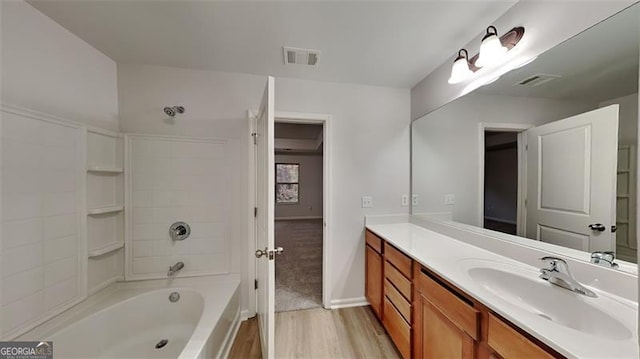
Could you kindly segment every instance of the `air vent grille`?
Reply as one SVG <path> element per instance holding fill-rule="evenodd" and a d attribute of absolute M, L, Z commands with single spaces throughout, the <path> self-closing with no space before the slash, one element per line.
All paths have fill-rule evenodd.
<path fill-rule="evenodd" d="M 514 86 L 518 86 L 535 87 L 544 84 L 562 77 L 558 75 L 542 74 L 535 74 L 515 83 Z"/>
<path fill-rule="evenodd" d="M 289 47 L 283 47 L 284 53 L 284 61 L 286 65 L 299 65 L 310 66 L 314 67 L 317 66 L 320 54 L 319 50 L 306 49 Z"/>

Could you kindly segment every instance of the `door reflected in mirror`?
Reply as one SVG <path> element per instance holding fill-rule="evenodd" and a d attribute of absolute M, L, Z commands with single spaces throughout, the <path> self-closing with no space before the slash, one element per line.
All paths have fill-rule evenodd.
<path fill-rule="evenodd" d="M 614 251 L 618 260 L 637 262 L 636 209 L 638 106 L 638 72 L 640 33 L 640 7 L 635 5 L 574 37 L 541 55 L 532 63 L 504 75 L 497 81 L 450 103 L 412 122 L 412 193 L 420 198 L 418 205 L 412 206 L 412 214 L 438 214 L 455 222 L 528 238 L 533 246 L 538 241 L 587 252 Z M 599 44 L 596 52 L 592 44 Z"/>

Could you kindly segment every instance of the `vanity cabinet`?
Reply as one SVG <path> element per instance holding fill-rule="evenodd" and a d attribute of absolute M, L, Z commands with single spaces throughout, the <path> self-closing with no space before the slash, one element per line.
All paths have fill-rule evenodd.
<path fill-rule="evenodd" d="M 373 311 L 378 318 L 378 319 L 382 320 L 382 300 L 383 296 L 382 292 L 383 282 L 383 270 L 382 247 L 382 240 L 367 230 L 365 236 L 366 241 L 365 250 L 365 270 L 366 274 L 365 287 L 365 295 L 370 304 Z"/>
<path fill-rule="evenodd" d="M 366 295 L 374 312 L 378 317 L 403 358 L 475 358 L 479 359 L 542 358 L 561 358 L 564 357 L 524 331 L 500 317 L 474 298 L 431 271 L 373 233 L 366 230 Z"/>
<path fill-rule="evenodd" d="M 383 292 L 383 318 L 382 322 L 389 335 L 401 354 L 406 359 L 411 358 L 412 299 L 413 285 L 413 260 L 385 241 L 383 245 L 384 260 L 383 275 L 384 279 Z"/>
<path fill-rule="evenodd" d="M 416 266 L 415 276 L 416 282 L 416 291 L 414 299 L 414 305 L 416 309 L 414 320 L 413 342 L 414 346 L 414 357 L 419 358 L 476 358 L 476 345 L 480 338 L 480 311 L 475 308 L 472 301 L 453 291 L 424 269 Z"/>

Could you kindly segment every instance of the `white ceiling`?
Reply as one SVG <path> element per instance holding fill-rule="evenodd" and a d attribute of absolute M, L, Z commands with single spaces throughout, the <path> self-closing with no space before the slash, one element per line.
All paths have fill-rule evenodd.
<path fill-rule="evenodd" d="M 313 2 L 229 1 L 225 2 L 178 0 L 169 1 L 67 0 L 26 0 L 33 6 L 117 62 L 169 66 L 328 81 L 409 88 L 413 86 L 506 11 L 518 0 L 496 1 L 477 0 L 473 1 L 371 2 L 366 1 L 342 2 L 333 1 Z M 318 68 L 284 66 L 282 46 L 316 49 L 321 51 Z"/>
<path fill-rule="evenodd" d="M 571 100 L 597 103 L 638 92 L 638 76 L 640 37 L 640 5 L 636 5 L 581 33 L 541 55 L 531 64 L 504 75 L 497 81 L 477 91 L 487 94 Z M 517 82 L 536 74 L 549 74 L 562 77 L 536 87 L 513 86 Z"/>

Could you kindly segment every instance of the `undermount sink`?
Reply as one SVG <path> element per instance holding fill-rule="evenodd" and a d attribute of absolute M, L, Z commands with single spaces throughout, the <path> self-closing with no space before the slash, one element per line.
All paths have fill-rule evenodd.
<path fill-rule="evenodd" d="M 601 295 L 597 298 L 591 298 L 554 285 L 539 278 L 537 271 L 523 267 L 495 261 L 483 260 L 463 260 L 460 264 L 475 284 L 485 291 L 496 297 L 495 302 L 503 301 L 530 314 L 549 321 L 558 325 L 584 333 L 615 340 L 624 340 L 632 337 L 632 330 L 618 319 L 607 313 L 621 313 L 631 309 L 623 304 L 605 296 Z M 599 308 L 606 308 L 606 312 Z"/>

